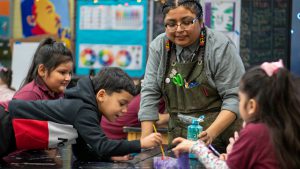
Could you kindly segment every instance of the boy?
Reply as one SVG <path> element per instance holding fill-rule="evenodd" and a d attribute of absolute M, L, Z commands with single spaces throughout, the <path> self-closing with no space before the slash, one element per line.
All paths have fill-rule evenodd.
<path fill-rule="evenodd" d="M 9 113 L 4 111 L 0 106 L 0 158 L 15 150 L 20 149 L 39 149 L 59 147 L 68 144 L 73 144 L 74 155 L 80 160 L 97 161 L 107 161 L 113 156 L 122 156 L 127 154 L 140 152 L 141 148 L 149 148 L 161 144 L 162 139 L 160 134 L 153 134 L 143 139 L 134 141 L 118 140 L 109 140 L 99 126 L 102 114 L 109 120 L 113 121 L 120 116 L 127 112 L 127 105 L 136 94 L 136 90 L 132 80 L 125 72 L 118 68 L 104 68 L 92 80 L 87 77 L 79 80 L 77 86 L 67 90 L 64 99 L 31 101 L 12 100 L 9 104 Z"/>

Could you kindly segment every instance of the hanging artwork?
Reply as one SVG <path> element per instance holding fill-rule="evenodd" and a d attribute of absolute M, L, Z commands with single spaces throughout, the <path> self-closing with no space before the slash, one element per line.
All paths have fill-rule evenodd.
<path fill-rule="evenodd" d="M 10 1 L 8 0 L 2 0 L 4 1 L 0 1 L 0 39 L 8 39 L 10 36 L 10 25 L 9 21 L 10 22 L 9 18 L 10 14 Z"/>
<path fill-rule="evenodd" d="M 240 42 L 240 24 L 241 6 L 241 2 L 237 0 L 204 0 L 204 17 L 205 25 L 212 29 L 222 32 L 228 36 L 235 44 L 238 50 L 239 50 Z"/>
<path fill-rule="evenodd" d="M 68 0 L 21 0 L 21 8 L 22 30 L 23 36 L 26 37 L 47 34 L 53 35 L 57 35 L 65 42 L 68 47 L 71 39 L 70 34 L 70 20 Z"/>
<path fill-rule="evenodd" d="M 220 31 L 227 31 L 229 32 L 234 30 L 234 21 L 235 17 L 234 13 L 235 9 L 235 3 L 233 2 L 215 2 L 213 3 L 207 3 L 205 7 L 207 12 L 206 14 L 210 15 L 212 17 L 208 17 L 208 19 L 205 23 L 213 29 Z"/>

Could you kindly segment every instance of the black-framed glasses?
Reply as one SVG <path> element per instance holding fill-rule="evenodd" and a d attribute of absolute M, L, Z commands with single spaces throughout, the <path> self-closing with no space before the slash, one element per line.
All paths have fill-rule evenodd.
<path fill-rule="evenodd" d="M 166 30 L 167 28 L 169 32 L 175 32 L 177 29 L 179 25 L 181 29 L 185 30 L 189 30 L 194 23 L 199 19 L 197 17 L 191 20 L 186 19 L 180 22 L 181 23 L 173 22 L 169 22 L 165 23 Z"/>

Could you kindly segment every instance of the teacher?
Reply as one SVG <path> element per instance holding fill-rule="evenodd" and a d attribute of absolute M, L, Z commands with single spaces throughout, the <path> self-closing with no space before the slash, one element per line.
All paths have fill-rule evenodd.
<path fill-rule="evenodd" d="M 149 53 L 144 80 L 142 85 L 139 118 L 141 122 L 142 132 L 142 138 L 153 132 L 152 126 L 158 119 L 158 104 L 162 96 L 165 100 L 167 113 L 171 114 L 168 127 L 169 135 L 169 143 L 176 137 L 186 137 L 186 129 L 189 124 L 178 118 L 178 114 L 189 116 L 198 117 L 205 114 L 204 122 L 199 124 L 205 129 L 198 137 L 207 144 L 213 144 L 220 152 L 224 152 L 230 136 L 232 136 L 234 131 L 238 129 L 240 122 L 238 108 L 238 87 L 239 81 L 245 70 L 241 59 L 233 42 L 225 35 L 207 28 L 203 23 L 203 10 L 198 0 L 164 0 L 162 10 L 164 18 L 165 32 L 159 35 L 150 43 Z"/>

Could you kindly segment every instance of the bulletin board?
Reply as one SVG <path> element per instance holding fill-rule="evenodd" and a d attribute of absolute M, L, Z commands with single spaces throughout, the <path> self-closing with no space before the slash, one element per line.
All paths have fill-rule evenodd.
<path fill-rule="evenodd" d="M 291 1 L 279 0 L 242 0 L 241 19 L 241 33 L 240 54 L 243 60 L 245 67 L 248 68 L 262 63 L 268 61 L 278 61 L 278 59 L 282 59 L 285 66 L 289 68 L 290 52 L 290 23 L 290 13 Z"/>
<path fill-rule="evenodd" d="M 9 39 L 10 37 L 10 1 L 8 0 L 0 0 L 0 39 Z"/>
<path fill-rule="evenodd" d="M 148 1 L 124 0 L 91 1 L 84 0 L 78 0 L 76 6 L 76 39 L 75 43 L 76 47 L 76 75 L 88 75 L 91 69 L 98 71 L 102 68 L 111 66 L 116 67 L 120 67 L 132 77 L 141 77 L 145 73 L 147 45 L 147 22 L 148 8 L 147 10 Z"/>

